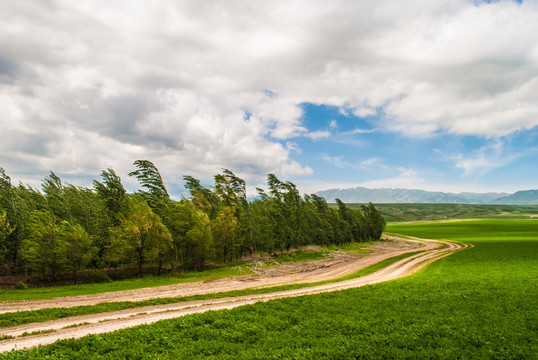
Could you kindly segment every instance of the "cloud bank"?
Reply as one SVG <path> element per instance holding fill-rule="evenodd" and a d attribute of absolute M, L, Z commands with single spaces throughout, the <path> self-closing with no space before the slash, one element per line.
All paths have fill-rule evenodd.
<path fill-rule="evenodd" d="M 375 117 L 379 130 L 405 133 L 410 136 L 427 136 L 438 132 L 494 138 L 538 126 L 538 3 L 534 1 L 481 3 L 459 0 L 433 1 L 236 1 L 32 1 L 0 3 L 0 100 L 1 118 L 0 165 L 16 178 L 32 183 L 51 169 L 58 173 L 94 178 L 108 166 L 127 174 L 134 159 L 152 159 L 168 181 L 179 182 L 182 173 L 208 178 L 226 166 L 256 184 L 270 171 L 285 176 L 311 176 L 315 170 L 292 159 L 292 138 L 302 136 L 319 139 L 329 132 L 312 132 L 303 125 L 301 103 L 335 105 L 354 115 Z"/>

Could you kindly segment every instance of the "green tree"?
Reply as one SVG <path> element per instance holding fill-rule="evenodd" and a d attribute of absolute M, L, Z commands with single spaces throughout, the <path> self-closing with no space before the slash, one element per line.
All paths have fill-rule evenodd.
<path fill-rule="evenodd" d="M 237 240 L 239 227 L 237 219 L 234 214 L 234 207 L 230 206 L 224 206 L 217 216 L 216 219 L 211 222 L 211 227 L 215 248 L 221 261 L 226 262 L 230 261 L 233 254 L 239 252 L 241 245 Z"/>
<path fill-rule="evenodd" d="M 43 179 L 42 184 L 42 189 L 45 195 L 46 200 L 49 211 L 55 215 L 58 219 L 64 220 L 71 221 L 71 215 L 68 208 L 65 203 L 64 198 L 64 187 L 61 179 L 53 172 L 51 170 L 49 175 Z"/>
<path fill-rule="evenodd" d="M 372 240 L 379 240 L 381 237 L 383 232 L 386 225 L 385 219 L 382 216 L 372 203 L 370 202 L 367 206 L 363 205 L 362 208 L 364 214 L 364 218 L 365 226 L 367 230 L 368 237 Z"/>
<path fill-rule="evenodd" d="M 214 192 L 207 188 L 201 185 L 200 180 L 196 179 L 186 174 L 183 178 L 186 182 L 185 187 L 190 191 L 191 195 L 191 200 L 195 208 L 202 211 L 207 214 L 210 220 L 213 220 L 216 216 L 218 212 L 219 208 L 219 201 L 218 197 Z"/>
<path fill-rule="evenodd" d="M 73 280 L 76 285 L 78 282 L 78 272 L 88 266 L 96 254 L 97 248 L 92 247 L 92 241 L 89 235 L 80 224 L 73 225 L 63 220 L 58 229 L 58 236 L 60 236 L 65 244 L 65 254 L 68 268 L 70 269 L 73 275 Z"/>
<path fill-rule="evenodd" d="M 342 220 L 340 227 L 345 228 L 344 232 L 345 236 L 343 241 L 347 243 L 351 242 L 356 241 L 358 242 L 361 241 L 362 236 L 360 226 L 357 221 L 353 214 L 352 210 L 345 205 L 340 199 L 335 199 L 336 203 L 337 203 L 339 216 Z M 346 225 L 342 225 L 345 223 Z"/>
<path fill-rule="evenodd" d="M 56 217 L 51 213 L 47 211 L 34 211 L 30 216 L 27 235 L 21 245 L 21 254 L 28 268 L 33 271 L 40 273 L 43 278 L 55 280 L 58 274 L 62 272 L 66 264 L 66 241 L 64 237 L 59 236 L 56 221 Z"/>
<path fill-rule="evenodd" d="M 129 176 L 135 176 L 140 183 L 142 187 L 147 190 L 141 192 L 148 204 L 157 214 L 163 218 L 166 217 L 166 205 L 171 200 L 159 171 L 151 161 L 145 160 L 137 160 L 133 163 L 138 169 L 129 173 Z"/>
<path fill-rule="evenodd" d="M 96 180 L 93 181 L 93 185 L 98 197 L 103 201 L 111 226 L 117 226 L 120 222 L 120 214 L 124 207 L 126 195 L 126 191 L 121 182 L 121 178 L 117 175 L 113 169 L 108 168 L 107 170 L 102 170 L 101 176 L 104 182 L 100 182 Z"/>
<path fill-rule="evenodd" d="M 172 259 L 174 268 L 177 269 L 180 264 L 184 266 L 191 263 L 189 249 L 186 242 L 186 235 L 191 227 L 191 212 L 194 210 L 188 200 L 185 199 L 179 202 L 171 202 L 169 208 L 169 214 L 170 224 L 168 227 L 172 237 Z"/>
<path fill-rule="evenodd" d="M 160 217 L 153 212 L 143 197 L 134 195 L 129 201 L 127 213 L 121 220 L 121 224 L 115 233 L 118 243 L 123 243 L 127 254 L 134 257 L 138 266 L 138 273 L 141 278 L 143 274 L 143 265 L 150 261 L 155 259 L 161 249 L 171 244 L 171 234 L 161 221 Z"/>
<path fill-rule="evenodd" d="M 97 221 L 97 231 L 95 243 L 98 248 L 98 253 L 97 258 L 106 263 L 109 270 L 113 263 L 118 263 L 123 259 L 125 246 L 119 237 L 112 237 L 113 230 L 121 224 L 121 215 L 125 210 L 127 199 L 127 194 L 120 178 L 113 169 L 108 168 L 107 170 L 103 170 L 101 174 L 102 182 L 95 180 L 93 182 L 93 187 L 100 205 L 99 215 L 95 217 Z"/>
<path fill-rule="evenodd" d="M 186 240 L 187 246 L 192 254 L 190 267 L 200 270 L 204 269 L 206 260 L 212 256 L 213 241 L 211 233 L 211 223 L 207 214 L 199 210 L 194 210 L 191 214 L 191 225 L 186 234 Z"/>
<path fill-rule="evenodd" d="M 6 212 L 2 209 L 0 209 L 0 262 L 3 266 L 7 265 L 8 247 L 6 240 L 8 237 L 14 230 L 10 225 L 7 216 Z"/>
<path fill-rule="evenodd" d="M 25 235 L 28 221 L 30 213 L 44 203 L 44 198 L 40 193 L 30 188 L 27 188 L 21 185 L 17 187 L 12 186 L 10 177 L 5 173 L 4 169 L 0 167 L 0 208 L 3 208 L 6 213 L 6 218 L 13 230 L 10 234 L 7 235 L 3 242 L 4 254 L 3 269 L 7 272 L 13 274 L 19 273 L 21 269 L 20 247 Z"/>

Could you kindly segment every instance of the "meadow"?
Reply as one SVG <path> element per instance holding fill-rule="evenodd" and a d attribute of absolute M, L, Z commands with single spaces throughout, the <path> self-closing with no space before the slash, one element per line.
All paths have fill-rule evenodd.
<path fill-rule="evenodd" d="M 229 310 L 188 316 L 102 335 L 95 335 L 76 340 L 60 341 L 52 345 L 29 350 L 1 354 L 0 359 L 68 358 L 86 359 L 211 358 L 215 359 L 290 358 L 312 359 L 321 358 L 344 359 L 367 358 L 472 358 L 535 359 L 538 352 L 538 255 L 538 221 L 500 219 L 450 222 L 390 224 L 386 231 L 428 238 L 462 241 L 473 244 L 473 248 L 461 251 L 435 262 L 423 270 L 411 276 L 385 283 L 344 291 L 271 301 Z"/>
<path fill-rule="evenodd" d="M 538 206 L 534 205 L 501 205 L 479 204 L 425 204 L 421 203 L 417 204 L 409 203 L 387 203 L 385 204 L 375 204 L 376 207 L 387 222 L 400 222 L 411 221 L 434 220 L 459 219 L 491 219 L 495 218 L 504 219 L 529 219 L 538 218 Z M 362 204 L 348 204 L 349 207 L 355 209 L 360 208 Z"/>

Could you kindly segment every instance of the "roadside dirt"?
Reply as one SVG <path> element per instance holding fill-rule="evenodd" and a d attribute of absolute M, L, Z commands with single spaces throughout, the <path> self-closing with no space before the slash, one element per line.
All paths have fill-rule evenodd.
<path fill-rule="evenodd" d="M 267 269 L 267 273 L 202 282 L 95 295 L 90 295 L 41 301 L 14 302 L 1 304 L 0 312 L 5 312 L 53 307 L 63 307 L 120 301 L 137 301 L 154 298 L 184 296 L 282 284 L 314 282 L 332 279 L 353 273 L 390 257 L 419 250 L 424 251 L 396 262 L 372 274 L 355 279 L 300 289 L 263 294 L 185 302 L 156 306 L 151 306 L 106 313 L 88 315 L 0 329 L 0 336 L 10 335 L 15 338 L 0 341 L 0 352 L 48 344 L 60 339 L 77 338 L 87 335 L 109 332 L 129 327 L 211 310 L 231 309 L 235 307 L 278 298 L 299 296 L 346 289 L 387 281 L 408 275 L 421 269 L 436 260 L 469 246 L 464 244 L 422 239 L 403 239 L 392 236 L 386 236 L 391 242 L 377 244 L 372 248 L 373 252 L 365 254 L 336 254 L 333 258 L 285 265 Z M 22 337 L 17 337 L 25 333 L 30 333 L 43 330 L 52 332 Z"/>
<path fill-rule="evenodd" d="M 24 310 L 35 310 L 46 308 L 70 307 L 96 304 L 106 302 L 133 301 L 140 301 L 158 298 L 168 298 L 222 292 L 257 287 L 265 287 L 286 284 L 322 281 L 336 278 L 353 273 L 387 258 L 408 252 L 428 249 L 429 245 L 418 242 L 404 241 L 392 238 L 390 242 L 382 242 L 375 244 L 368 249 L 373 252 L 361 254 L 356 254 L 348 252 L 334 252 L 331 257 L 325 259 L 293 263 L 272 267 L 260 267 L 256 274 L 224 278 L 216 280 L 186 283 L 157 287 L 115 292 L 40 300 L 9 302 L 0 303 L 0 314 L 10 312 Z"/>

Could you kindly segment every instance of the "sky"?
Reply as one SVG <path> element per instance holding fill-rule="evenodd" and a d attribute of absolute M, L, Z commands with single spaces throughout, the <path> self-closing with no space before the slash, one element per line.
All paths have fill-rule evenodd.
<path fill-rule="evenodd" d="M 295 183 L 303 194 L 333 188 L 363 186 L 373 188 L 406 188 L 453 192 L 513 191 L 538 188 L 538 1 L 416 0 L 361 1 L 325 0 L 284 1 L 214 0 L 90 1 L 23 0 L 0 1 L 0 164 L 15 185 L 21 182 L 39 189 L 42 179 L 52 171 L 66 183 L 88 187 L 107 168 L 114 169 L 130 192 L 138 188 L 136 180 L 128 176 L 136 159 L 148 159 L 158 167 L 173 198 L 185 194 L 183 175 L 192 175 L 210 187 L 214 175 L 226 167 L 247 181 L 251 194 L 255 187 L 264 187 L 267 172 Z"/>

